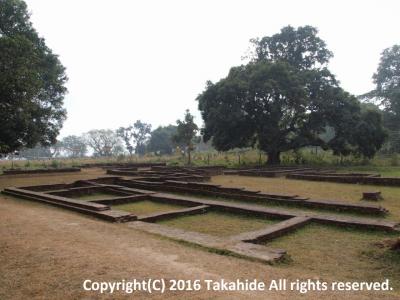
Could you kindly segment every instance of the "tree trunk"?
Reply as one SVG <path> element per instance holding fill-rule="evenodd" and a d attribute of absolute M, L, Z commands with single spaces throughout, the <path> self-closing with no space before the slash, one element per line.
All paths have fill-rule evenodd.
<path fill-rule="evenodd" d="M 192 151 L 188 150 L 188 164 L 190 167 L 191 163 L 191 152 Z"/>
<path fill-rule="evenodd" d="M 129 161 L 132 162 L 133 160 L 133 151 L 129 149 L 128 148 L 129 154 Z"/>
<path fill-rule="evenodd" d="M 281 161 L 280 160 L 280 152 L 278 151 L 273 151 L 266 153 L 268 154 L 268 158 L 267 163 L 269 165 L 279 165 Z"/>

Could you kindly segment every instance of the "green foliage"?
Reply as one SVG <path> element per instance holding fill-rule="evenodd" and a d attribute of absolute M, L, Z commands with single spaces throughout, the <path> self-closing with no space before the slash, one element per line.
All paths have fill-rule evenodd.
<path fill-rule="evenodd" d="M 188 164 L 191 164 L 191 152 L 194 148 L 193 141 L 195 137 L 198 130 L 197 126 L 194 122 L 194 117 L 190 114 L 189 110 L 186 110 L 185 115 L 185 117 L 183 121 L 179 120 L 177 120 L 177 131 L 175 135 L 173 136 L 173 140 L 176 144 L 180 144 L 185 146 L 186 147 L 186 151 L 188 154 Z"/>
<path fill-rule="evenodd" d="M 137 120 L 134 124 L 133 126 L 134 130 L 133 133 L 133 137 L 136 142 L 136 146 L 135 151 L 138 154 L 142 155 L 145 153 L 146 149 L 146 142 L 148 141 L 150 133 L 151 133 L 151 125 L 140 121 L 141 120 Z"/>
<path fill-rule="evenodd" d="M 398 122 L 400 119 L 400 45 L 394 45 L 393 47 L 385 49 L 382 53 L 380 62 L 378 68 L 377 72 L 373 75 L 374 83 L 376 84 L 376 88 L 373 94 L 380 99 L 385 106 L 387 112 L 397 117 Z M 400 128 L 400 124 L 397 124 L 397 128 Z"/>
<path fill-rule="evenodd" d="M 373 80 L 376 86 L 375 89 L 365 94 L 360 96 L 361 99 L 365 99 L 376 103 L 384 108 L 383 114 L 385 127 L 391 130 L 400 130 L 400 45 L 395 45 L 390 48 L 385 49 L 382 53 L 381 56 L 377 71 L 373 76 Z"/>
<path fill-rule="evenodd" d="M 264 61 L 275 62 L 284 61 L 297 69 L 312 69 L 317 66 L 319 67 L 325 65 L 333 55 L 326 47 L 326 43 L 322 39 L 317 36 L 318 30 L 311 26 L 298 27 L 297 29 L 290 26 L 288 26 L 281 29 L 281 32 L 270 37 L 264 37 L 260 39 L 252 39 L 251 42 L 254 46 L 254 51 L 252 59 L 255 61 Z"/>
<path fill-rule="evenodd" d="M 161 126 L 151 132 L 151 134 L 147 148 L 148 151 L 153 152 L 159 155 L 168 154 L 172 154 L 174 149 L 174 144 L 172 138 L 177 132 L 177 127 L 173 125 L 168 126 L 164 127 Z"/>
<path fill-rule="evenodd" d="M 388 143 L 384 145 L 385 151 L 391 153 L 400 151 L 400 142 L 399 138 L 400 126 L 400 45 L 395 45 L 390 48 L 385 49 L 382 53 L 377 71 L 373 76 L 373 79 L 376 86 L 375 89 L 365 94 L 360 96 L 360 98 L 374 102 L 383 107 L 383 120 L 384 126 L 389 130 Z"/>
<path fill-rule="evenodd" d="M 372 158 L 375 154 L 382 146 L 387 136 L 387 133 L 382 124 L 382 118 L 380 113 L 376 111 L 369 110 L 361 114 L 361 116 L 356 128 L 355 129 L 353 140 L 357 146 L 357 148 L 354 152 L 363 156 L 366 158 Z"/>
<path fill-rule="evenodd" d="M 87 146 L 85 140 L 81 137 L 73 135 L 69 135 L 71 136 L 64 137 L 61 142 L 62 148 L 66 153 L 67 156 L 70 157 L 76 158 L 77 157 L 84 157 L 87 152 Z"/>
<path fill-rule="evenodd" d="M 32 164 L 31 163 L 28 159 L 24 165 L 25 168 L 28 169 L 30 168 Z"/>
<path fill-rule="evenodd" d="M 344 157 L 334 156 L 331 150 L 326 151 L 319 147 L 306 147 L 295 151 L 293 150 L 281 153 L 281 160 L 283 165 L 295 165 L 297 161 L 309 166 L 322 166 L 330 168 L 343 168 L 343 170 L 358 172 L 359 171 L 380 173 L 384 176 L 400 176 L 400 170 L 398 166 L 392 166 L 398 158 L 394 158 L 396 155 L 377 155 L 372 159 L 365 161 L 362 157 L 351 155 Z M 254 149 L 246 148 L 248 149 L 240 149 L 240 165 L 238 157 L 238 149 L 226 152 L 218 152 L 213 150 L 206 152 L 193 152 L 192 160 L 191 164 L 199 166 L 210 165 L 223 165 L 229 167 L 247 167 L 252 168 L 259 165 L 259 151 Z M 110 157 L 90 157 L 72 158 L 58 157 L 57 160 L 64 166 L 78 166 L 89 163 L 132 162 L 131 158 L 117 154 Z M 135 162 L 167 162 L 168 165 L 182 166 L 187 163 L 187 158 L 175 154 L 169 155 L 155 155 L 151 153 L 147 153 L 146 155 L 136 158 Z M 34 158 L 29 160 L 23 161 L 0 160 L 0 170 L 5 169 L 23 167 L 32 169 L 44 167 L 51 164 L 51 160 L 39 160 Z M 263 154 L 262 162 L 266 161 Z M 363 166 L 363 162 L 368 164 Z"/>
<path fill-rule="evenodd" d="M 268 154 L 268 163 L 280 163 L 280 153 L 309 146 L 318 146 L 324 149 L 332 149 L 336 155 L 348 155 L 355 152 L 370 157 L 381 147 L 385 137 L 380 118 L 376 113 L 370 112 L 362 114 L 358 100 L 340 88 L 335 78 L 324 65 L 332 55 L 325 47 L 325 43 L 316 36 L 316 29 L 307 26 L 296 29 L 285 27 L 280 34 L 252 41 L 256 46 L 256 54 L 251 62 L 246 65 L 231 68 L 227 77 L 216 83 L 208 82 L 205 91 L 198 96 L 199 106 L 205 125 L 203 132 L 205 141 L 212 139 L 213 146 L 218 150 L 225 151 L 230 149 L 256 146 Z M 324 135 L 328 129 L 334 133 L 328 140 Z M 359 134 L 368 135 L 360 138 Z"/>
<path fill-rule="evenodd" d="M 66 91 L 65 84 L 67 80 L 65 69 L 61 64 L 58 58 L 46 45 L 44 39 L 40 38 L 29 20 L 29 16 L 25 2 L 18 0 L 2 0 L 0 4 L 0 126 L 0 153 L 9 153 L 24 147 L 33 147 L 38 143 L 45 145 L 53 144 L 66 117 L 66 110 L 62 107 L 64 95 Z"/>
<path fill-rule="evenodd" d="M 57 160 L 52 160 L 50 166 L 53 168 L 57 168 L 61 167 L 61 162 L 60 162 Z"/>
<path fill-rule="evenodd" d="M 124 127 L 120 127 L 116 132 L 118 136 L 122 138 L 129 153 L 132 155 L 134 150 L 138 154 L 144 154 L 146 150 L 146 142 L 148 141 L 151 130 L 151 125 L 137 120 L 132 126 Z"/>
<path fill-rule="evenodd" d="M 131 141 L 132 139 L 132 133 L 133 127 L 131 126 L 127 127 L 121 127 L 117 129 L 116 134 L 124 141 L 126 149 L 127 149 L 130 155 L 132 155 L 134 148 Z"/>

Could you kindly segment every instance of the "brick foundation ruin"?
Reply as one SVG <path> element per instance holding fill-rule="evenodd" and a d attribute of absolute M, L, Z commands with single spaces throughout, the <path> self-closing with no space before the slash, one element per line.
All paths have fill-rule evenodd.
<path fill-rule="evenodd" d="M 3 171 L 3 175 L 19 175 L 40 174 L 60 173 L 79 172 L 82 170 L 79 168 L 72 167 L 70 168 L 52 168 L 32 169 L 11 169 L 5 170 Z"/>
<path fill-rule="evenodd" d="M 80 180 L 70 184 L 60 184 L 5 188 L 2 192 L 7 195 L 40 202 L 71 210 L 113 222 L 128 223 L 130 227 L 195 244 L 205 248 L 217 249 L 234 255 L 264 262 L 272 262 L 280 259 L 285 255 L 285 251 L 280 249 L 273 249 L 260 243 L 279 237 L 311 223 L 329 224 L 339 226 L 388 231 L 399 231 L 399 223 L 373 218 L 364 218 L 324 214 L 313 212 L 299 212 L 282 208 L 272 208 L 256 204 L 270 202 L 331 210 L 347 210 L 373 216 L 386 214 L 387 210 L 379 206 L 368 204 L 356 204 L 337 201 L 317 200 L 302 198 L 295 195 L 283 195 L 265 194 L 258 191 L 250 191 L 240 188 L 227 188 L 203 182 L 213 174 L 220 173 L 221 168 L 184 169 L 180 168 L 169 169 L 159 166 L 149 171 L 134 171 L 138 177 L 129 179 L 116 176 L 112 177 L 102 177 L 89 180 Z M 229 237 L 217 237 L 168 227 L 156 223 L 161 221 L 191 215 L 203 214 L 211 211 L 220 212 L 228 212 L 233 214 L 280 220 L 276 224 L 268 226 L 262 229 L 243 233 Z M 137 215 L 133 213 L 119 210 L 112 207 L 116 205 L 139 202 L 145 200 L 166 204 L 174 204 L 183 207 L 177 209 L 144 215 Z M 90 195 L 103 193 L 109 196 L 103 199 L 79 200 L 79 197 Z M 234 202 L 219 200 L 215 197 L 241 200 L 244 202 Z M 190 181 L 191 176 L 195 176 L 196 181 Z M 201 199 L 194 195 L 202 195 Z"/>
<path fill-rule="evenodd" d="M 400 177 L 383 177 L 379 174 L 356 173 L 350 172 L 337 172 L 333 170 L 328 170 L 302 167 L 292 167 L 278 166 L 276 167 L 266 167 L 238 169 L 227 169 L 222 172 L 227 175 L 251 176 L 254 177 L 282 177 L 284 176 L 289 179 L 316 181 L 341 183 L 374 185 L 387 186 L 400 186 Z"/>

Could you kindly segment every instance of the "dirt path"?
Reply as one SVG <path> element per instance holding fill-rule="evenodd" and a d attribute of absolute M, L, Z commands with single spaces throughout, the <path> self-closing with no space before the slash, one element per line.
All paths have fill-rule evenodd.
<path fill-rule="evenodd" d="M 272 279 L 287 278 L 291 280 L 313 278 L 312 274 L 293 273 L 286 268 L 265 265 L 236 258 L 219 255 L 134 230 L 122 224 L 111 224 L 75 213 L 33 202 L 0 196 L 0 299 L 90 299 L 95 298 L 114 299 L 127 298 L 124 294 L 104 295 L 83 290 L 82 284 L 85 279 L 96 281 L 115 281 L 152 278 L 177 279 L 213 279 L 217 280 L 256 279 L 268 282 Z M 131 298 L 142 299 L 146 298 L 203 299 L 281 299 L 341 299 L 345 296 L 350 299 L 397 299 L 395 295 L 372 293 L 355 294 L 333 293 L 308 293 L 302 296 L 296 293 L 282 292 L 277 293 L 265 292 L 211 292 L 204 289 L 195 293 L 183 292 L 170 292 L 165 295 L 141 293 L 134 294 Z"/>

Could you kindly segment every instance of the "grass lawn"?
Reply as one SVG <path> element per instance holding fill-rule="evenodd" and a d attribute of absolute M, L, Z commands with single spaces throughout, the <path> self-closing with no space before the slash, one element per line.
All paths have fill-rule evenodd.
<path fill-rule="evenodd" d="M 301 270 L 313 274 L 322 280 L 355 281 L 382 281 L 388 277 L 395 289 L 400 288 L 400 253 L 379 247 L 375 243 L 389 238 L 393 238 L 396 236 L 383 233 L 342 228 L 331 226 L 325 226 L 318 224 L 311 224 L 292 233 L 267 243 L 271 247 L 286 249 L 291 258 L 285 263 L 278 266 L 282 268 Z"/>
<path fill-rule="evenodd" d="M 365 185 L 337 183 L 325 182 L 317 182 L 301 180 L 296 180 L 281 178 L 268 178 L 240 176 L 216 176 L 212 178 L 211 183 L 218 184 L 228 187 L 244 187 L 250 190 L 260 190 L 261 192 L 273 194 L 294 194 L 315 199 L 334 200 L 338 200 L 355 203 L 366 203 L 380 205 L 389 210 L 389 212 L 384 219 L 398 221 L 400 221 L 400 187 L 389 187 Z M 381 191 L 384 200 L 379 202 L 361 201 L 362 191 Z M 327 215 L 331 212 L 327 210 L 320 210 L 290 207 L 292 209 L 306 211 L 322 212 Z M 368 217 L 368 215 L 359 215 Z M 343 215 L 345 213 L 339 213 Z M 271 206 L 271 204 L 266 205 Z"/>
<path fill-rule="evenodd" d="M 243 215 L 234 214 L 222 212 L 210 212 L 208 213 L 189 216 L 185 216 L 159 222 L 159 224 L 165 225 L 191 231 L 218 236 L 229 236 L 238 234 L 244 232 L 258 230 L 280 221 L 281 220 L 274 220 L 263 218 L 251 217 Z"/>
<path fill-rule="evenodd" d="M 339 168 L 338 172 L 339 171 L 348 172 L 360 172 L 373 173 L 377 173 L 381 174 L 382 177 L 400 177 L 400 166 L 374 166 L 369 165 L 365 166 L 356 166 Z"/>
<path fill-rule="evenodd" d="M 113 205 L 112 208 L 117 210 L 121 210 L 130 212 L 140 216 L 141 215 L 146 215 L 155 213 L 166 212 L 181 209 L 187 208 L 186 206 L 182 206 L 173 204 L 156 202 L 147 200 L 143 200 L 145 201 L 142 201 L 131 203 L 117 205 Z"/>

